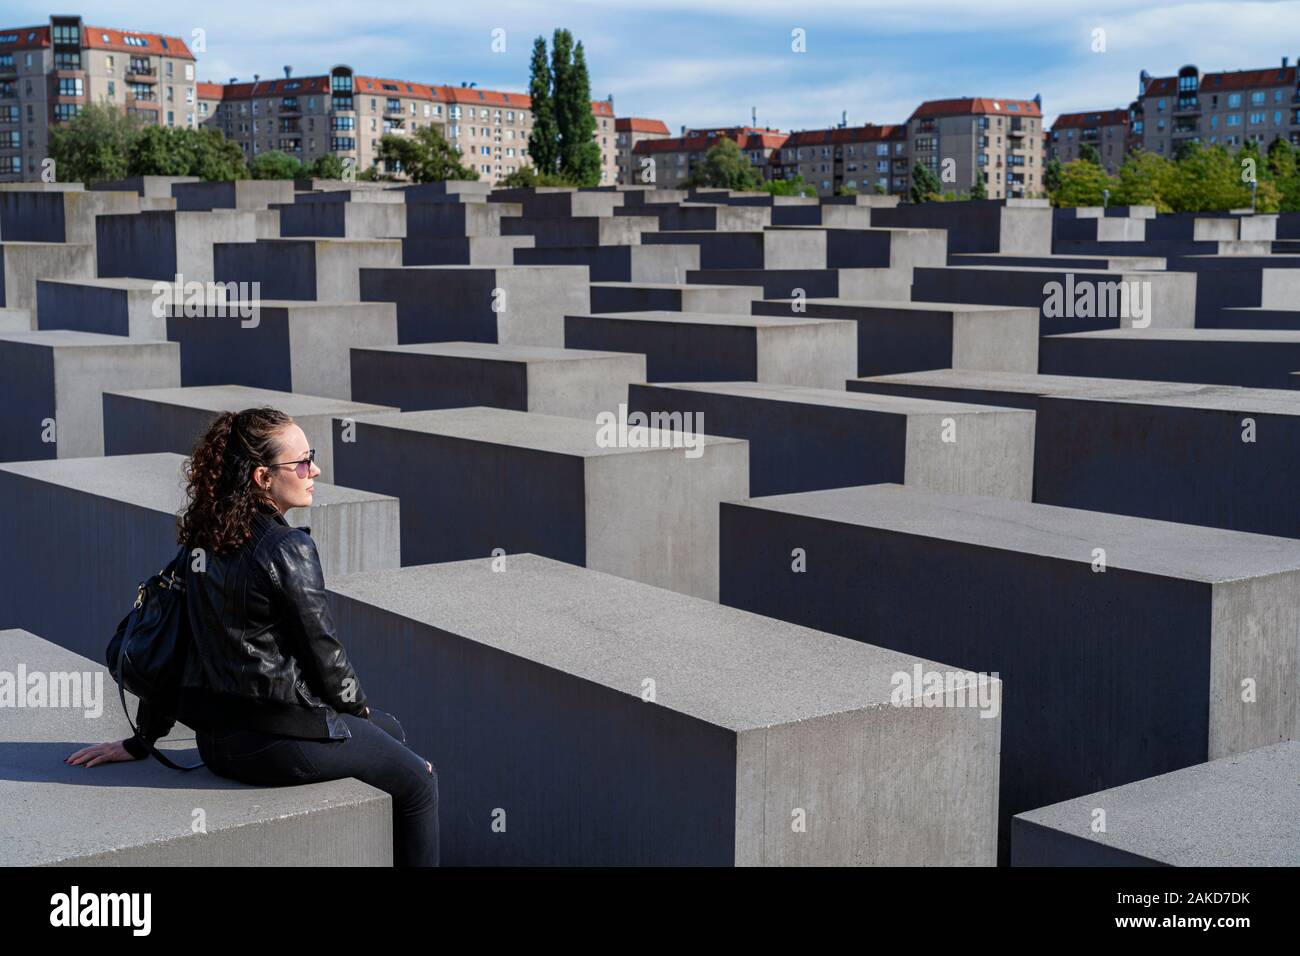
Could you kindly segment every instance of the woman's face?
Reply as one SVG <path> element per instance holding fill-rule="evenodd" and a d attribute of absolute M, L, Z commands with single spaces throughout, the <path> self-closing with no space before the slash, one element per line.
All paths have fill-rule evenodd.
<path fill-rule="evenodd" d="M 301 477 L 296 464 L 308 458 L 310 447 L 304 432 L 297 424 L 288 424 L 275 437 L 274 465 L 270 467 L 260 466 L 254 470 L 254 480 L 283 515 L 291 508 L 311 506 L 313 499 L 314 478 L 322 472 L 314 463 L 304 464 Z"/>

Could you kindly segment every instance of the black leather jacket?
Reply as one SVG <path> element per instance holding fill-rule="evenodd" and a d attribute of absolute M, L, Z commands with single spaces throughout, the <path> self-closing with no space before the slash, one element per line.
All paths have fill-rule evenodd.
<path fill-rule="evenodd" d="M 367 701 L 345 650 L 335 636 L 316 545 L 307 528 L 292 528 L 275 508 L 268 506 L 254 516 L 251 537 L 238 549 L 226 555 L 206 555 L 205 570 L 186 569 L 186 598 L 194 641 L 184 671 L 176 715 L 159 714 L 142 701 L 138 714 L 139 734 L 127 742 L 127 748 L 137 759 L 149 753 L 140 738 L 152 742 L 169 732 L 176 719 L 197 730 L 245 729 L 312 739 L 348 738 L 352 735 L 339 713 L 367 716 Z"/>

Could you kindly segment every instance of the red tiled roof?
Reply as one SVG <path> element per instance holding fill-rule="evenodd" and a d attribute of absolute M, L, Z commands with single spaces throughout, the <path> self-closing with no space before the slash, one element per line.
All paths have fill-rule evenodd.
<path fill-rule="evenodd" d="M 596 100 L 592 102 L 592 110 L 595 115 L 613 117 L 614 115 L 612 104 L 606 100 Z"/>
<path fill-rule="evenodd" d="M 1052 125 L 1052 129 L 1072 127 L 1082 127 L 1120 125 L 1128 125 L 1128 115 L 1125 109 L 1113 109 L 1112 110 L 1070 113 L 1060 114 Z"/>
<path fill-rule="evenodd" d="M 196 95 L 199 100 L 223 100 L 225 88 L 222 84 L 208 82 L 198 82 L 196 85 Z"/>
<path fill-rule="evenodd" d="M 252 82 L 240 82 L 224 85 L 221 99 L 249 99 L 255 97 L 266 97 L 315 92 L 327 92 L 329 88 L 329 77 L 325 76 L 282 78 Z"/>
<path fill-rule="evenodd" d="M 1296 83 L 1296 67 L 1278 67 L 1228 72 L 1208 73 L 1202 75 L 1199 90 L 1212 93 L 1224 90 L 1234 90 L 1253 89 L 1283 86 L 1294 87 Z"/>
<path fill-rule="evenodd" d="M 195 59 L 182 38 L 153 33 L 127 31 L 82 24 L 82 43 L 85 48 L 106 50 L 144 55 L 159 55 L 183 59 Z M 0 29 L 0 38 L 16 34 L 16 39 L 8 42 L 0 42 L 0 50 L 42 48 L 50 46 L 50 26 L 46 26 L 6 29 Z M 145 41 L 144 45 L 125 43 L 125 37 L 137 38 Z"/>
<path fill-rule="evenodd" d="M 783 144 L 786 148 L 804 146 L 829 145 L 839 143 L 869 142 L 904 138 L 906 127 L 901 125 L 882 125 L 869 124 L 859 127 L 832 128 L 800 131 L 791 134 Z"/>
<path fill-rule="evenodd" d="M 1177 77 L 1171 77 L 1149 78 L 1142 96 L 1168 95 L 1174 93 L 1176 89 Z"/>
<path fill-rule="evenodd" d="M 908 119 L 973 114 L 996 114 L 1040 116 L 1041 110 L 1038 104 L 1031 100 L 1005 99 L 977 97 L 926 101 L 919 105 Z"/>
<path fill-rule="evenodd" d="M 668 135 L 670 131 L 666 125 L 661 120 L 635 117 L 621 117 L 616 119 L 615 126 L 616 131 L 625 132 L 635 132 Z"/>
<path fill-rule="evenodd" d="M 354 92 L 378 95 L 395 95 L 401 97 L 434 100 L 444 99 L 437 94 L 439 88 L 429 85 L 400 80 L 385 79 L 354 74 Z"/>

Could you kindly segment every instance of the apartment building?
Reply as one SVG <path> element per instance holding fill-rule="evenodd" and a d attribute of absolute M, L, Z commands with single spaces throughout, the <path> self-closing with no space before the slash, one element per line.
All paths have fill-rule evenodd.
<path fill-rule="evenodd" d="M 1278 67 L 1201 74 L 1195 64 L 1182 67 L 1175 76 L 1152 77 L 1144 70 L 1140 75 L 1136 136 L 1145 150 L 1172 157 L 1182 142 L 1193 141 L 1237 147 L 1254 140 L 1264 149 L 1275 139 L 1283 138 L 1300 145 L 1300 89 L 1297 85 L 1297 71 L 1285 56 Z"/>
<path fill-rule="evenodd" d="M 908 119 L 909 171 L 913 163 L 920 162 L 939 177 L 944 192 L 968 192 L 974 184 L 977 170 L 985 173 L 987 194 L 990 199 L 1031 196 L 1043 190 L 1044 161 L 1041 99 L 1015 100 L 975 97 L 922 102 Z"/>
<path fill-rule="evenodd" d="M 47 153 L 50 129 L 80 112 L 87 103 L 111 103 L 152 124 L 194 127 L 197 123 L 195 60 L 187 44 L 178 37 L 86 25 L 79 16 L 52 16 L 46 25 L 0 29 L 0 183 L 39 179 Z"/>
<path fill-rule="evenodd" d="M 765 180 L 773 177 L 772 158 L 786 140 L 787 134 L 777 129 L 749 127 L 726 127 L 710 129 L 683 129 L 681 136 L 655 139 L 643 139 L 632 149 L 633 165 L 639 175 L 643 158 L 652 160 L 653 183 L 663 188 L 677 188 L 692 175 L 707 153 L 720 139 L 728 138 L 734 141 Z"/>
<path fill-rule="evenodd" d="M 833 195 L 843 187 L 862 193 L 881 191 L 888 194 L 907 192 L 909 163 L 905 125 L 867 125 L 857 127 L 840 127 L 792 132 L 773 161 L 773 178 L 793 179 L 798 176 L 815 187 L 818 195 Z"/>
<path fill-rule="evenodd" d="M 295 78 L 288 67 L 284 78 L 200 85 L 199 112 L 202 123 L 213 125 L 242 147 L 249 161 L 262 152 L 277 149 L 308 163 L 329 152 L 351 161 L 359 172 L 378 162 L 379 143 L 384 134 L 405 135 L 433 125 L 462 156 L 462 163 L 478 172 L 482 180 L 494 183 L 529 163 L 527 145 L 532 126 L 531 101 L 527 94 L 425 84 L 358 75 L 347 65 L 338 65 L 323 75 Z M 612 100 L 592 102 L 602 156 L 602 183 L 613 184 L 617 174 Z"/>
<path fill-rule="evenodd" d="M 649 140 L 658 140 L 670 138 L 672 133 L 661 120 L 636 117 L 618 117 L 615 121 L 615 145 L 617 173 L 617 184 L 631 184 L 640 182 L 640 167 L 634 158 L 634 151 L 638 143 Z"/>
<path fill-rule="evenodd" d="M 1129 148 L 1130 132 L 1130 112 L 1122 108 L 1102 111 L 1065 113 L 1059 115 L 1052 125 L 1047 159 L 1056 159 L 1063 163 L 1079 159 L 1081 147 L 1085 144 L 1093 146 L 1100 156 L 1103 168 L 1110 175 L 1115 175 L 1123 164 Z"/>

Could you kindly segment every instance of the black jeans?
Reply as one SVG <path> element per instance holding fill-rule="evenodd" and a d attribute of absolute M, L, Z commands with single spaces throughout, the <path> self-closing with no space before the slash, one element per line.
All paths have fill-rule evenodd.
<path fill-rule="evenodd" d="M 198 731 L 195 738 L 204 763 L 216 774 L 245 783 L 267 786 L 313 783 L 352 777 L 390 794 L 393 805 L 394 861 L 397 866 L 437 866 L 439 861 L 438 788 L 436 769 L 405 745 L 405 734 L 395 717 L 372 707 L 369 719 L 341 713 L 353 736 L 342 740 L 313 740 L 245 730 Z"/>

